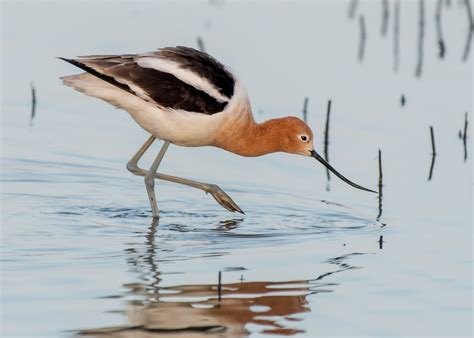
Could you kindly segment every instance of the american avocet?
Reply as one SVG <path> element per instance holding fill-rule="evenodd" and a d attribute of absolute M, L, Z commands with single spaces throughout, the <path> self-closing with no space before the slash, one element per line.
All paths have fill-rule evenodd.
<path fill-rule="evenodd" d="M 145 184 L 154 218 L 159 215 L 154 189 L 154 178 L 195 187 L 209 193 L 227 210 L 244 213 L 233 200 L 218 186 L 158 173 L 157 170 L 170 144 L 189 147 L 206 146 L 214 146 L 242 156 L 258 156 L 275 152 L 283 152 L 314 157 L 341 179 L 355 188 L 367 191 L 375 192 L 352 182 L 339 173 L 316 152 L 313 146 L 313 132 L 300 118 L 292 117 L 272 119 L 259 124 L 255 122 L 247 94 L 242 83 L 219 62 L 208 54 L 186 47 L 167 47 L 154 52 L 139 54 L 85 56 L 74 59 L 60 58 L 86 71 L 85 73 L 63 77 L 64 83 L 85 94 L 102 99 L 117 107 L 128 111 L 134 120 L 151 135 L 127 164 L 127 169 L 136 175 L 145 176 Z M 156 138 L 164 140 L 162 148 L 148 171 L 138 167 L 138 161 Z"/>

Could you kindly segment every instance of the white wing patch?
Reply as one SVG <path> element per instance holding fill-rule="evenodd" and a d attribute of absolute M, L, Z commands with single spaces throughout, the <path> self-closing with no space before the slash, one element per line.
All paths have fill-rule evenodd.
<path fill-rule="evenodd" d="M 213 97 L 220 102 L 227 102 L 231 99 L 221 94 L 215 86 L 205 79 L 190 70 L 181 68 L 179 64 L 175 62 L 161 58 L 151 57 L 142 57 L 136 59 L 136 63 L 140 66 L 146 68 L 150 68 L 171 74 L 180 80 L 204 92 Z"/>

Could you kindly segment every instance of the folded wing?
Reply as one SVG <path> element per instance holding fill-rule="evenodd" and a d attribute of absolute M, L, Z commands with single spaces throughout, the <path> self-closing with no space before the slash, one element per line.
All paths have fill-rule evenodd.
<path fill-rule="evenodd" d="M 177 109 L 210 115 L 223 111 L 234 94 L 235 79 L 225 67 L 212 57 L 205 53 L 186 47 L 168 47 L 155 52 L 141 54 L 107 55 L 102 56 L 98 55 L 86 56 L 75 59 L 62 59 L 84 70 L 92 75 L 148 102 L 163 108 Z"/>

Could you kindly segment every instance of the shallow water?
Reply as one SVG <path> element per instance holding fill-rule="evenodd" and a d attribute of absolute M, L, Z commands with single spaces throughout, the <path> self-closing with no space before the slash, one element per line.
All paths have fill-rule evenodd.
<path fill-rule="evenodd" d="M 1 337 L 26 336 L 152 337 L 157 335 L 196 336 L 342 335 L 379 336 L 472 336 L 472 174 L 470 132 L 468 128 L 468 161 L 457 131 L 463 128 L 465 112 L 472 112 L 472 56 L 467 63 L 460 62 L 465 39 L 465 13 L 456 2 L 443 13 L 444 33 L 447 44 L 446 60 L 437 59 L 433 16 L 435 3 L 427 1 L 427 22 L 423 76 L 415 79 L 417 3 L 402 2 L 400 73 L 392 73 L 391 38 L 379 37 L 380 6 L 363 1 L 359 9 L 366 17 L 368 36 L 363 64 L 357 63 L 358 23 L 347 19 L 347 2 L 287 2 L 272 6 L 272 16 L 268 16 L 269 3 L 120 3 L 111 8 L 110 3 L 2 3 L 2 244 Z M 207 50 L 237 71 L 249 90 L 257 120 L 300 113 L 305 95 L 309 97 L 309 123 L 315 132 L 316 147 L 322 151 L 327 99 L 332 99 L 329 156 L 332 164 L 351 179 L 375 190 L 378 180 L 377 150 L 382 148 L 384 177 L 383 198 L 351 188 L 332 176 L 328 184 L 324 168 L 311 159 L 281 154 L 247 160 L 213 148 L 188 149 L 172 146 L 162 165 L 162 172 L 220 185 L 247 214 L 231 214 L 220 207 L 208 194 L 164 182 L 156 183 L 161 219 L 153 224 L 142 179 L 127 172 L 124 165 L 147 136 L 125 113 L 62 86 L 57 77 L 77 71 L 53 57 L 100 53 L 144 51 L 167 45 L 196 45 L 196 35 L 202 36 Z M 30 80 L 36 85 L 38 101 L 35 119 L 30 126 Z M 428 181 L 431 162 L 430 125 L 434 125 L 437 153 L 432 176 Z M 142 162 L 147 166 L 158 149 L 156 144 Z M 219 299 L 218 280 L 219 270 L 223 281 Z M 400 95 L 406 95 L 406 106 L 400 106 Z"/>

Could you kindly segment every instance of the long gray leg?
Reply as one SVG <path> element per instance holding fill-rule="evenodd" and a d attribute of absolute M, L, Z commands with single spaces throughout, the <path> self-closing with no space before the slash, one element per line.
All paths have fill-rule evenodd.
<path fill-rule="evenodd" d="M 144 180 L 152 210 L 153 217 L 156 218 L 159 216 L 159 211 L 157 205 L 154 188 L 155 183 L 154 176 L 168 148 L 170 143 L 169 141 L 165 141 L 159 153 L 152 164 L 149 170 L 146 174 Z"/>
<path fill-rule="evenodd" d="M 138 169 L 138 162 L 143 155 L 149 148 L 156 139 L 156 137 L 154 136 L 150 136 L 140 149 L 137 152 L 130 160 L 127 164 L 127 169 L 131 172 L 135 174 Z"/>
<path fill-rule="evenodd" d="M 153 178 L 190 186 L 202 190 L 207 193 L 210 193 L 213 197 L 221 206 L 230 211 L 244 213 L 236 203 L 217 185 L 199 182 L 160 173 L 154 173 Z M 149 148 L 156 138 L 151 135 L 145 143 L 137 152 L 127 164 L 127 169 L 134 174 L 140 176 L 147 176 L 148 171 L 138 167 L 138 162 L 145 152 Z"/>

